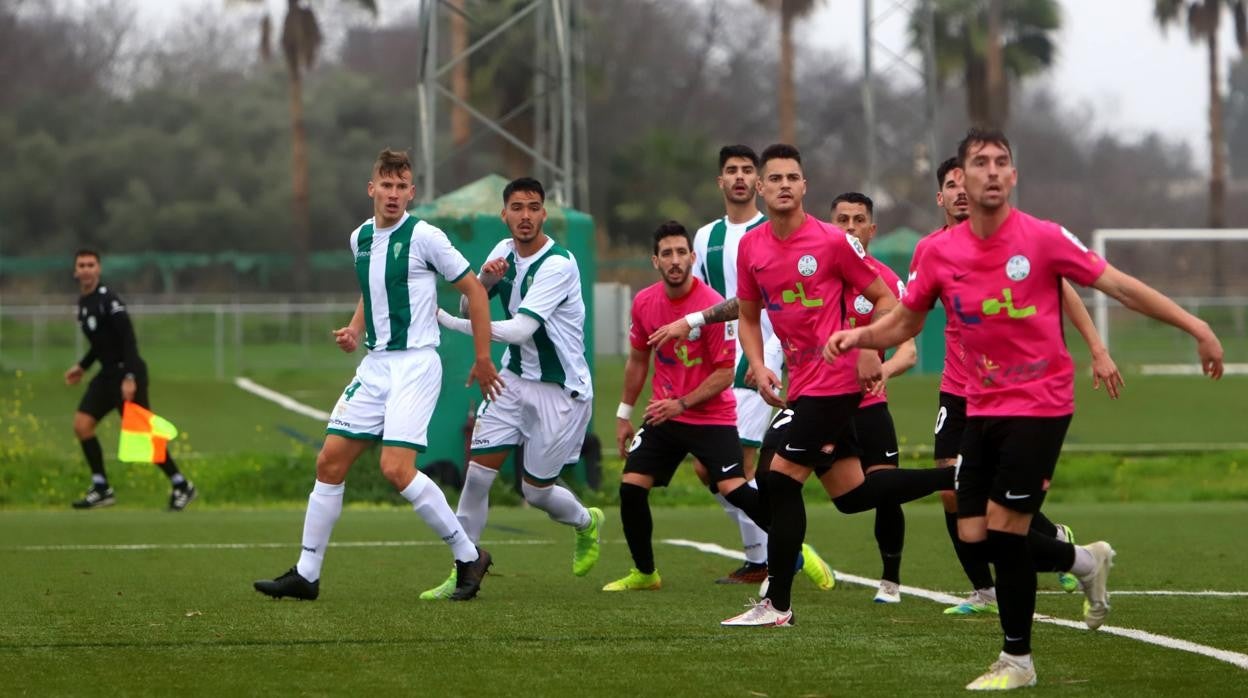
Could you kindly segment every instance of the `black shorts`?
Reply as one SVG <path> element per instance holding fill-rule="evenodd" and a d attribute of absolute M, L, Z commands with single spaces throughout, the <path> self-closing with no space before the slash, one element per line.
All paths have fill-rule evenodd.
<path fill-rule="evenodd" d="M 854 428 L 853 419 L 862 398 L 860 393 L 830 396 L 802 396 L 777 413 L 764 437 L 763 449 L 774 451 L 776 455 L 798 464 L 813 468 L 830 465 L 841 459 L 860 455 Z"/>
<path fill-rule="evenodd" d="M 691 454 L 705 466 L 712 485 L 722 480 L 734 478 L 744 478 L 743 453 L 736 427 L 732 425 L 698 425 L 669 420 L 656 426 L 645 423 L 638 429 L 629 450 L 624 469 L 625 473 L 638 473 L 653 477 L 655 486 L 666 486 L 687 454 Z"/>
<path fill-rule="evenodd" d="M 1061 417 L 976 417 L 968 419 L 961 451 L 962 461 L 956 480 L 958 516 L 962 518 L 985 515 L 989 499 L 1013 511 L 1033 514 L 1039 511 L 1049 488 L 1071 418 L 1068 414 Z"/>
<path fill-rule="evenodd" d="M 100 370 L 90 381 L 76 411 L 88 414 L 98 421 L 115 409 L 120 411 L 122 407 L 121 386 L 126 372 L 113 368 Z M 134 402 L 146 408 L 150 407 L 148 392 L 148 376 L 144 366 L 135 372 L 136 389 Z"/>
<path fill-rule="evenodd" d="M 956 459 L 959 454 L 967 420 L 966 411 L 966 398 L 942 391 L 939 394 L 939 408 L 935 424 L 934 459 L 938 461 Z"/>
<path fill-rule="evenodd" d="M 853 419 L 856 438 L 864 471 L 871 466 L 888 465 L 897 466 L 899 462 L 899 447 L 894 422 L 889 411 L 887 403 L 879 403 L 858 410 Z"/>

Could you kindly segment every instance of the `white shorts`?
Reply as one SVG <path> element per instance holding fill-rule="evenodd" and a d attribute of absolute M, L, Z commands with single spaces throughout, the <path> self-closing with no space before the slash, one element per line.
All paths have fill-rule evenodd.
<path fill-rule="evenodd" d="M 736 399 L 737 421 L 737 429 L 740 441 L 744 446 L 753 447 L 761 446 L 764 435 L 772 417 L 772 407 L 765 402 L 757 390 L 746 388 L 734 388 L 733 392 Z"/>
<path fill-rule="evenodd" d="M 578 462 L 592 408 L 591 401 L 572 398 L 558 385 L 524 379 L 504 369 L 502 378 L 506 386 L 497 401 L 484 401 L 477 412 L 470 453 L 476 455 L 511 450 L 524 445 L 524 470 L 533 480 L 553 482 L 560 474 L 564 466 Z"/>
<path fill-rule="evenodd" d="M 406 447 L 423 453 L 427 446 L 428 426 L 436 406 L 441 387 L 442 367 L 436 349 L 429 348 L 395 351 L 372 351 L 367 354 L 357 368 L 356 374 L 336 403 L 325 433 L 356 439 L 380 440 L 383 445 Z"/>
<path fill-rule="evenodd" d="M 772 407 L 766 403 L 755 388 L 734 387 L 733 391 L 737 405 L 737 428 L 741 444 L 748 447 L 760 447 L 773 414 Z M 783 350 L 779 340 L 773 337 L 764 347 L 764 364 L 779 377 L 783 377 Z"/>

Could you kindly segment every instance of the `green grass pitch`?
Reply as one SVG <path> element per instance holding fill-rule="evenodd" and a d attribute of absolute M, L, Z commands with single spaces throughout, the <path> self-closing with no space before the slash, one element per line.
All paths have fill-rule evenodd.
<path fill-rule="evenodd" d="M 535 510 L 508 508 L 493 511 L 483 540 L 497 560 L 479 598 L 471 603 L 419 602 L 416 594 L 445 578 L 450 554 L 408 508 L 347 508 L 334 534 L 318 602 L 272 601 L 251 590 L 251 580 L 281 573 L 296 560 L 302 512 L 295 509 L 248 511 L 190 510 L 181 515 L 122 508 L 93 512 L 1 512 L 0 665 L 6 695 L 213 695 L 837 696 L 956 695 L 994 659 L 1001 639 L 995 618 L 947 618 L 939 604 L 909 595 L 896 607 L 872 604 L 872 589 L 843 583 L 832 592 L 820 592 L 800 577 L 795 584 L 796 627 L 788 629 L 723 629 L 716 622 L 737 612 L 756 589 L 713 584 L 735 561 L 656 541 L 662 591 L 607 594 L 598 589 L 630 566 L 616 511 L 609 511 L 601 561 L 586 579 L 570 575 L 571 533 Z M 1050 516 L 1073 525 L 1080 540 L 1109 539 L 1120 553 L 1110 583 L 1115 595 L 1109 623 L 1248 654 L 1248 597 L 1135 596 L 1124 592 L 1154 590 L 1244 590 L 1244 559 L 1237 533 L 1248 527 L 1248 503 L 1053 505 Z M 1027 695 L 1149 696 L 1242 694 L 1248 671 L 1214 659 L 1101 633 L 1037 624 L 1034 643 L 1040 685 Z M 909 505 L 903 583 L 960 594 L 964 587 L 936 503 Z M 869 514 L 846 518 L 825 505 L 811 507 L 808 539 L 840 570 L 865 576 L 879 573 Z M 678 537 L 736 547 L 736 531 L 716 508 L 667 507 L 656 492 L 655 539 Z M 1041 575 L 1040 613 L 1078 620 L 1080 597 L 1056 593 L 1053 575 Z"/>

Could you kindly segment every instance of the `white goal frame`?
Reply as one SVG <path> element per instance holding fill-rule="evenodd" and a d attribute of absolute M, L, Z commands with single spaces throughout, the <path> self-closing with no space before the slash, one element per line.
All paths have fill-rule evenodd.
<path fill-rule="evenodd" d="M 1248 229 L 1098 229 L 1092 232 L 1092 250 L 1102 258 L 1106 260 L 1106 242 L 1113 241 L 1248 241 Z M 1106 348 L 1110 348 L 1109 317 L 1109 296 L 1099 292 L 1094 294 L 1093 311 L 1094 323 Z M 1146 373 L 1179 374 L 1200 374 L 1199 364 L 1194 363 L 1190 366 L 1165 366 L 1147 367 Z M 1248 364 L 1227 365 L 1228 373 L 1248 373 Z"/>

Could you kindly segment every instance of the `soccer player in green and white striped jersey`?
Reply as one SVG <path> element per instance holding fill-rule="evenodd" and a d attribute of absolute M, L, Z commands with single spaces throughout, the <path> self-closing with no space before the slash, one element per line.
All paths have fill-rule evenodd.
<path fill-rule="evenodd" d="M 362 342 L 368 351 L 333 410 L 316 464 L 317 476 L 305 516 L 301 555 L 295 567 L 273 580 L 258 580 L 253 586 L 265 595 L 312 600 L 318 598 L 320 572 L 332 529 L 341 513 L 347 470 L 371 444 L 381 441 L 380 470 L 421 517 L 452 549 L 458 574 L 453 600 L 473 599 L 491 563 L 490 555 L 469 539 L 438 486 L 415 468 L 417 453 L 425 450 L 428 425 L 440 393 L 442 369 L 437 349 L 441 335 L 435 319 L 437 276 L 451 282 L 468 298 L 476 360 L 469 378 L 478 380 L 485 398 L 503 388 L 489 353 L 488 295 L 469 265 L 441 230 L 409 215 L 405 208 L 414 196 L 411 163 L 406 153 L 383 150 L 375 163 L 367 189 L 375 214 L 351 234 L 350 245 L 362 296 L 349 325 L 333 332 L 340 349 L 351 353 Z"/>
<path fill-rule="evenodd" d="M 581 291 L 580 274 L 575 257 L 541 230 L 546 217 L 543 186 L 537 180 L 526 177 L 512 181 L 504 188 L 502 217 L 511 234 L 492 249 L 483 268 L 483 280 L 491 296 L 499 296 L 506 320 L 491 322 L 492 339 L 509 344 L 503 359 L 503 378 L 507 386 L 497 398 L 483 402 L 478 411 L 470 451 L 471 459 L 456 513 L 472 541 L 478 541 L 487 520 L 489 490 L 507 456 L 521 446 L 525 448 L 522 489 L 525 499 L 555 521 L 575 528 L 572 573 L 585 576 L 598 560 L 602 510 L 583 506 L 571 491 L 555 483 L 564 467 L 577 462 L 592 409 L 592 381 L 585 353 L 585 307 Z M 450 329 L 468 332 L 468 321 L 439 310 L 438 321 Z M 454 572 L 444 583 L 420 595 L 425 600 L 444 598 L 454 586 Z"/>

